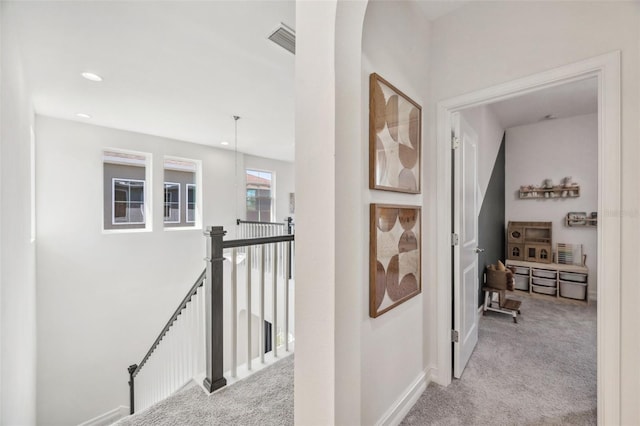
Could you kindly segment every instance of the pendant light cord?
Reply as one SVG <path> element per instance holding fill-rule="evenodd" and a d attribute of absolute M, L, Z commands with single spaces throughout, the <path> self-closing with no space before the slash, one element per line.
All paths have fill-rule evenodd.
<path fill-rule="evenodd" d="M 235 195 L 236 198 L 235 203 L 235 213 L 236 219 L 240 219 L 238 212 L 238 204 L 237 200 L 238 196 L 238 121 L 240 118 L 240 116 L 235 115 L 233 116 L 235 127 L 234 133 L 235 135 L 234 145 L 235 157 L 234 171 L 235 179 L 235 190 L 236 188 Z"/>

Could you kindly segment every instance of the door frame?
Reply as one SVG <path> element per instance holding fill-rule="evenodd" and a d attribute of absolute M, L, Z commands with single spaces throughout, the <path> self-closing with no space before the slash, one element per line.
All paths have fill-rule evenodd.
<path fill-rule="evenodd" d="M 452 380 L 452 349 L 451 338 L 452 316 L 452 284 L 451 215 L 452 201 L 451 114 L 464 109 L 491 103 L 574 81 L 595 77 L 598 81 L 598 204 L 597 251 L 598 278 L 597 299 L 597 406 L 598 424 L 620 424 L 620 338 L 621 324 L 620 320 L 621 218 L 621 112 L 620 51 L 614 51 L 603 55 L 438 102 L 437 109 L 436 163 L 437 167 L 436 187 L 437 211 L 436 242 L 437 294 L 436 298 L 437 314 L 437 368 L 434 380 L 441 385 L 449 385 Z M 601 291 L 606 282 L 606 292 Z"/>

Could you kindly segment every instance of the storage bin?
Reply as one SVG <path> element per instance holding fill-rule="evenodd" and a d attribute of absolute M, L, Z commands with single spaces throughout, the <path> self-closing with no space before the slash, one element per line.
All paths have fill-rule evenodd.
<path fill-rule="evenodd" d="M 587 281 L 587 275 L 579 273 L 564 272 L 560 272 L 560 279 L 565 281 L 569 281 L 581 283 L 586 283 Z"/>
<path fill-rule="evenodd" d="M 545 270 L 537 269 L 533 269 L 532 274 L 535 277 L 554 279 L 556 278 L 556 271 Z"/>
<path fill-rule="evenodd" d="M 568 282 L 560 281 L 560 296 L 568 298 L 581 300 L 585 300 L 586 298 L 587 285 L 583 283 Z"/>
<path fill-rule="evenodd" d="M 549 287 L 556 287 L 556 282 L 555 280 L 541 279 L 537 278 L 533 278 L 532 280 L 532 284 L 540 286 Z"/>
<path fill-rule="evenodd" d="M 515 289 L 527 291 L 529 290 L 529 278 L 528 276 L 520 275 L 515 275 L 515 283 L 514 285 Z"/>
<path fill-rule="evenodd" d="M 555 287 L 551 287 L 539 286 L 533 285 L 532 287 L 532 291 L 536 293 L 544 294 L 549 295 L 556 295 L 556 289 Z"/>
<path fill-rule="evenodd" d="M 528 267 L 514 266 L 509 266 L 514 270 L 516 274 L 524 275 L 528 276 L 529 274 L 529 269 Z"/>

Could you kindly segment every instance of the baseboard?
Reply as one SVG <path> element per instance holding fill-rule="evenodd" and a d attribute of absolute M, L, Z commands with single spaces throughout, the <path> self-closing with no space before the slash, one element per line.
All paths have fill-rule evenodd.
<path fill-rule="evenodd" d="M 429 368 L 421 373 L 403 393 L 401 397 L 393 404 L 376 424 L 376 426 L 395 426 L 400 424 L 401 422 L 418 400 L 428 385 L 431 381 L 433 372 L 433 368 Z"/>
<path fill-rule="evenodd" d="M 107 426 L 112 424 L 120 419 L 125 417 L 129 415 L 129 407 L 121 406 L 100 415 L 84 422 L 77 426 Z"/>

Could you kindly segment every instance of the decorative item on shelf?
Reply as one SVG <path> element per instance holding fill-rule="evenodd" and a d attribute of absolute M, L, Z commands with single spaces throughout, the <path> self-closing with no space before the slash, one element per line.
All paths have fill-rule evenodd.
<path fill-rule="evenodd" d="M 531 185 L 522 185 L 519 189 L 519 199 L 540 199 L 571 198 L 580 196 L 580 188 L 578 184 L 571 182 L 571 177 L 565 177 L 560 185 L 554 185 L 551 179 L 545 179 L 541 186 Z"/>
<path fill-rule="evenodd" d="M 597 212 L 591 212 L 588 216 L 586 212 L 570 212 L 566 214 L 565 222 L 566 226 L 571 227 L 597 227 Z"/>
<path fill-rule="evenodd" d="M 582 244 L 557 243 L 557 264 L 574 265 L 583 266 L 584 262 L 582 248 Z"/>
<path fill-rule="evenodd" d="M 388 82 L 374 72 L 370 75 L 369 132 L 370 145 L 369 150 L 369 188 L 390 191 L 420 194 L 422 111 L 421 106 L 412 100 Z"/>
<path fill-rule="evenodd" d="M 377 204 L 370 204 L 370 316 L 374 318 L 390 310 L 421 292 L 421 274 L 420 263 L 421 255 L 420 244 L 421 238 L 420 207 L 416 206 Z"/>

